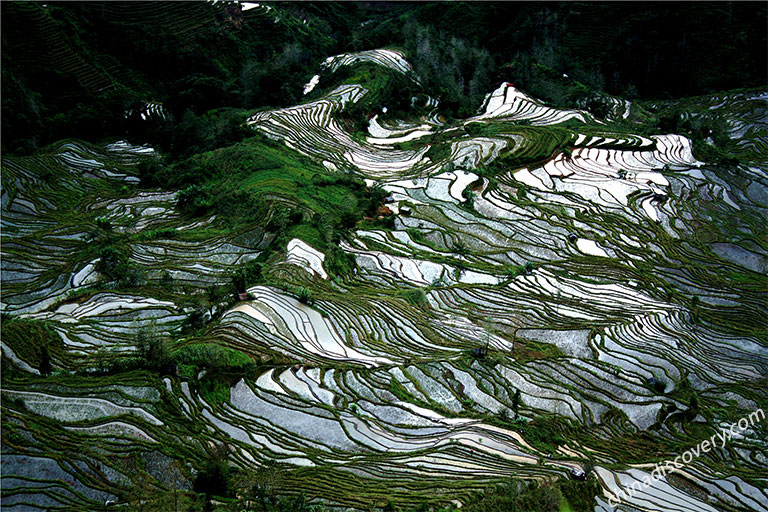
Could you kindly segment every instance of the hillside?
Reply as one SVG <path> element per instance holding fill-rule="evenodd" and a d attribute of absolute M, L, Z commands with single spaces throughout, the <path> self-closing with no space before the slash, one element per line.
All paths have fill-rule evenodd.
<path fill-rule="evenodd" d="M 11 510 L 226 510 L 703 511 L 767 511 L 768 401 L 768 86 L 763 67 L 766 4 L 693 4 L 673 6 L 657 29 L 699 13 L 683 30 L 686 44 L 639 30 L 665 12 L 635 5 L 621 21 L 615 4 L 488 4 L 139 2 L 135 3 L 3 3 L 2 312 L 2 507 Z M 716 18 L 733 34 L 731 45 L 713 50 L 697 43 Z M 677 471 L 655 478 L 666 462 L 683 460 Z M 651 61 L 643 74 L 624 65 Z M 600 30 L 615 21 L 617 36 Z"/>

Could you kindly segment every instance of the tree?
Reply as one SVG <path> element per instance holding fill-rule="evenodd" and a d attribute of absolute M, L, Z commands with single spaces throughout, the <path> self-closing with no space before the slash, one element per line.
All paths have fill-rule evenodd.
<path fill-rule="evenodd" d="M 266 230 L 269 232 L 280 233 L 286 230 L 291 224 L 291 211 L 289 208 L 279 206 L 273 209 L 271 217 L 267 225 Z"/>
<path fill-rule="evenodd" d="M 107 238 L 109 238 L 109 233 L 111 233 L 113 226 L 111 221 L 106 218 L 100 217 L 95 220 L 98 229 L 107 234 Z"/>
<path fill-rule="evenodd" d="M 387 193 L 380 184 L 376 183 L 370 190 L 370 194 L 367 209 L 366 207 L 365 214 L 371 217 L 375 215 L 377 211 L 379 206 L 387 195 Z"/>
<path fill-rule="evenodd" d="M 142 159 L 136 167 L 139 177 L 144 184 L 151 184 L 155 183 L 156 177 L 162 167 L 162 162 L 161 157 L 154 155 Z"/>
<path fill-rule="evenodd" d="M 226 456 L 227 450 L 226 446 L 217 446 L 209 456 L 202 469 L 197 475 L 194 482 L 194 489 L 196 492 L 203 493 L 210 499 L 211 496 L 217 496 L 226 497 L 230 495 L 230 468 Z"/>
<path fill-rule="evenodd" d="M 251 260 L 235 270 L 232 277 L 232 282 L 238 293 L 244 292 L 247 288 L 258 284 L 262 281 L 263 263 L 253 260 Z"/>
<path fill-rule="evenodd" d="M 110 279 L 120 281 L 129 281 L 131 276 L 131 267 L 124 252 L 120 249 L 111 245 L 106 245 L 99 250 L 99 258 L 95 266 L 96 270 Z"/>
<path fill-rule="evenodd" d="M 52 366 L 49 351 L 47 346 L 42 346 L 41 352 L 39 369 L 41 376 L 48 376 L 52 370 Z"/>
<path fill-rule="evenodd" d="M 144 362 L 147 368 L 153 370 L 161 370 L 167 366 L 169 362 L 169 352 L 167 342 L 157 335 L 152 325 L 148 328 L 143 328 L 139 329 L 136 335 L 136 348 L 139 355 Z"/>
<path fill-rule="evenodd" d="M 198 185 L 190 185 L 177 193 L 177 206 L 181 211 L 190 213 L 193 215 L 202 215 L 212 208 L 213 204 L 213 200 L 209 192 Z"/>
<path fill-rule="evenodd" d="M 516 417 L 517 419 L 520 400 L 521 393 L 519 389 L 517 389 L 514 395 L 513 400 L 513 411 L 515 415 L 515 419 Z"/>
<path fill-rule="evenodd" d="M 277 497 L 276 493 L 283 477 L 283 473 L 279 465 L 274 460 L 266 460 L 256 471 L 246 470 L 238 473 L 235 477 L 233 486 L 238 495 L 243 496 L 246 501 L 254 500 L 258 499 L 260 503 L 260 510 L 269 510 L 270 504 L 276 502 Z"/>
<path fill-rule="evenodd" d="M 559 488 L 553 485 L 544 485 L 539 490 L 538 502 L 541 507 L 540 510 L 548 512 L 557 512 L 560 508 L 560 504 L 563 500 L 563 495 Z"/>

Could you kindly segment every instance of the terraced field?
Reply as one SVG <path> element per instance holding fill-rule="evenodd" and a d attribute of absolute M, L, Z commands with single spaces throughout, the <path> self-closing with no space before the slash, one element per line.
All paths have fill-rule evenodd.
<path fill-rule="evenodd" d="M 346 238 L 319 240 L 297 229 L 282 237 L 269 228 L 281 205 L 300 206 L 295 196 L 272 191 L 268 214 L 233 228 L 216 215 L 194 217 L 179 209 L 176 191 L 141 188 L 138 169 L 154 150 L 120 141 L 101 147 L 66 140 L 31 156 L 2 159 L 3 505 L 11 510 L 92 510 L 111 500 L 136 506 L 189 488 L 208 459 L 222 450 L 235 469 L 273 471 L 270 483 L 282 496 L 303 493 L 310 502 L 337 507 L 472 507 L 486 489 L 513 479 L 544 482 L 569 480 L 572 470 L 586 470 L 601 489 L 592 510 L 611 511 L 619 495 L 651 473 L 655 463 L 673 458 L 754 411 L 768 408 L 767 381 L 768 162 L 765 144 L 766 92 L 689 99 L 682 106 L 725 121 L 744 158 L 734 165 L 705 162 L 687 136 L 667 133 L 644 134 L 634 115 L 674 106 L 618 102 L 612 119 L 599 119 L 587 111 L 554 109 L 506 82 L 488 94 L 476 117 L 455 121 L 438 121 L 439 103 L 425 116 L 370 115 L 367 137 L 350 132 L 341 113 L 372 94 L 365 84 L 337 84 L 318 98 L 293 107 L 252 113 L 246 124 L 288 154 L 300 154 L 324 175 L 359 178 L 386 198 L 371 218 L 358 220 Z M 617 511 L 768 511 L 766 421 L 695 459 L 678 472 L 621 501 Z M 318 73 L 372 62 L 411 76 L 413 70 L 399 51 L 376 50 L 330 57 Z M 231 295 L 233 274 L 255 262 L 262 265 L 262 276 Z M 165 339 L 169 352 L 161 369 L 140 363 L 156 339 Z M 355 262 L 350 272 L 332 270 L 329 261 L 340 253 Z M 29 342 L 30 332 L 47 341 L 46 350 Z M 144 115 L 163 116 L 159 105 L 146 105 Z"/>

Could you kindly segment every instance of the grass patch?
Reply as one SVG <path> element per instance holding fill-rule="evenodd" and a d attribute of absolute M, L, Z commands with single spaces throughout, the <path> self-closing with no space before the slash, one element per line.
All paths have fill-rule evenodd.
<path fill-rule="evenodd" d="M 230 391 L 231 385 L 228 381 L 228 379 L 224 379 L 219 375 L 206 374 L 200 381 L 198 384 L 198 389 L 201 397 L 207 402 L 212 405 L 220 405 L 228 401 L 230 396 Z"/>
<path fill-rule="evenodd" d="M 56 333 L 51 323 L 46 321 L 23 319 L 3 314 L 2 323 L 2 341 L 13 350 L 17 357 L 36 369 L 41 369 L 41 364 L 46 356 L 43 354 L 47 351 L 49 359 L 59 359 L 65 355 L 65 348 L 62 340 Z"/>
<path fill-rule="evenodd" d="M 524 363 L 544 359 L 551 359 L 565 357 L 565 353 L 555 345 L 541 342 L 516 338 L 513 345 L 512 356 L 517 362 Z"/>
<path fill-rule="evenodd" d="M 427 296 L 424 290 L 420 288 L 411 288 L 413 289 L 401 290 L 400 295 L 409 303 L 414 306 L 424 309 L 429 309 L 429 304 Z"/>

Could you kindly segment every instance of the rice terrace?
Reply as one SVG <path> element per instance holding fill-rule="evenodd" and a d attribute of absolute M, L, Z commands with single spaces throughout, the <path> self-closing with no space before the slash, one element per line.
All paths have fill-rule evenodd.
<path fill-rule="evenodd" d="M 0 231 L 2 381 L 1 508 L 10 511 L 165 511 L 768 512 L 768 120 L 768 2 L 613 3 L 609 2 L 6 2 L 2 2 L 2 203 Z"/>

